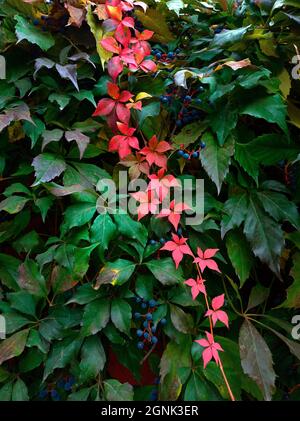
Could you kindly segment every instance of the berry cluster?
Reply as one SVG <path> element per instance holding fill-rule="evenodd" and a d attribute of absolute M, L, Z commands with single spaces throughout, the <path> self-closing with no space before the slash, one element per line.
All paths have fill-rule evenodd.
<path fill-rule="evenodd" d="M 152 48 L 151 53 L 157 60 L 157 61 L 161 61 L 165 63 L 169 63 L 173 61 L 173 60 L 177 58 L 177 55 L 182 51 L 179 49 L 174 50 L 176 51 L 171 51 L 167 53 L 165 53 L 157 49 L 153 49 Z"/>
<path fill-rule="evenodd" d="M 153 314 L 157 308 L 158 304 L 155 299 L 150 299 L 148 302 L 139 297 L 136 297 L 135 300 L 145 312 L 144 314 L 137 312 L 134 314 L 134 318 L 138 321 L 142 321 L 141 327 L 137 330 L 136 334 L 140 339 L 137 344 L 137 348 L 141 350 L 144 349 L 145 345 L 150 344 L 154 345 L 158 343 L 158 338 L 154 335 L 157 331 L 157 326 L 153 320 Z M 163 325 L 166 324 L 166 319 L 161 319 L 159 324 Z"/>
<path fill-rule="evenodd" d="M 180 145 L 180 149 L 177 151 L 177 155 L 181 158 L 181 157 L 184 159 L 189 160 L 193 158 L 198 159 L 200 155 L 200 151 L 206 147 L 206 145 L 204 142 L 200 142 L 199 147 L 199 149 L 197 150 L 187 151 L 189 150 L 185 149 L 184 145 Z"/>
<path fill-rule="evenodd" d="M 64 392 L 68 392 L 72 391 L 73 386 L 75 383 L 75 379 L 73 376 L 67 375 L 60 379 L 55 383 L 52 383 L 48 384 L 46 388 L 41 390 L 39 393 L 39 398 L 41 399 L 45 399 L 49 397 L 53 399 L 52 400 L 56 401 L 60 401 L 61 399 L 61 394 Z"/>

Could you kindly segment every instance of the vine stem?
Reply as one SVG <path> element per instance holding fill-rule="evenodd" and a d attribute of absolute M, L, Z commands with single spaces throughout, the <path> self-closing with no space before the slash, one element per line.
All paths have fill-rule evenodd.
<path fill-rule="evenodd" d="M 219 356 L 219 362 L 218 360 L 217 364 L 219 367 L 222 375 L 229 394 L 231 401 L 235 401 L 236 400 L 232 391 L 225 372 L 223 366 L 223 365 L 221 360 Z M 208 316 L 209 320 L 211 334 L 214 341 L 214 336 L 213 325 L 211 316 Z M 196 263 L 197 270 L 200 278 L 200 280 L 204 281 L 203 280 L 201 270 L 198 264 Z M 204 294 L 207 310 L 210 310 L 209 302 L 208 301 L 207 295 L 206 293 Z M 195 260 L 195 256 L 193 254 L 193 256 Z"/>

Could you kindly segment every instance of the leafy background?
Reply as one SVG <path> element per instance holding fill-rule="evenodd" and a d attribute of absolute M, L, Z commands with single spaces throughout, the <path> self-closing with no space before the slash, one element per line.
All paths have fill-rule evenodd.
<path fill-rule="evenodd" d="M 102 22 L 87 1 L 24 2 L 20 0 L 0 0 L 0 50 L 7 63 L 7 79 L 0 81 L 0 163 L 2 200 L 0 218 L 0 309 L 7 322 L 7 339 L 0 342 L 0 400 L 100 400 L 150 400 L 158 387 L 160 400 L 227 400 L 228 394 L 215 362 L 202 369 L 201 348 L 192 341 L 201 337 L 207 325 L 202 299 L 192 300 L 183 281 L 191 276 L 191 267 L 187 264 L 176 270 L 170 257 L 162 253 L 158 256 L 159 238 L 168 238 L 170 227 L 162 221 L 146 219 L 141 223 L 128 216 L 97 214 L 96 205 L 99 194 L 99 180 L 106 178 L 117 180 L 119 171 L 124 169 L 115 155 L 106 151 L 111 134 L 103 119 L 91 119 L 97 100 L 106 95 L 107 74 L 103 67 L 107 58 L 99 43 L 103 36 Z M 222 360 L 235 397 L 242 400 L 299 399 L 300 345 L 291 338 L 291 320 L 300 307 L 299 173 L 298 169 L 300 116 L 299 99 L 300 81 L 291 77 L 299 32 L 300 11 L 298 2 L 293 0 L 217 1 L 170 0 L 157 2 L 147 1 L 148 12 L 136 7 L 134 17 L 142 27 L 155 31 L 152 47 L 164 53 L 180 49 L 177 57 L 168 64 L 158 63 L 160 69 L 155 76 L 130 74 L 121 85 L 134 93 L 147 92 L 149 96 L 136 116 L 139 133 L 148 139 L 154 134 L 173 142 L 176 150 L 182 144 L 191 149 L 201 141 L 207 143 L 198 160 L 188 161 L 171 154 L 167 163 L 172 173 L 183 178 L 205 178 L 205 220 L 200 226 L 182 227 L 192 247 L 219 247 L 218 262 L 223 274 L 208 275 L 208 289 L 211 294 L 226 292 L 226 307 L 231 323 L 230 330 L 217 325 L 218 341 L 224 349 Z M 144 353 L 137 349 L 135 331 L 138 325 L 132 315 L 137 311 L 136 295 L 148 300 L 154 297 L 159 304 L 155 313 L 155 323 L 165 317 L 168 322 L 158 330 L 159 344 L 143 365 Z M 191 93 L 193 97 L 192 107 L 200 112 L 201 118 L 176 124 L 182 105 L 181 96 Z M 232 67 L 225 62 L 247 60 L 251 65 Z M 166 104 L 160 100 L 170 91 L 173 99 Z M 157 240 L 157 245 L 149 245 L 149 239 Z"/>

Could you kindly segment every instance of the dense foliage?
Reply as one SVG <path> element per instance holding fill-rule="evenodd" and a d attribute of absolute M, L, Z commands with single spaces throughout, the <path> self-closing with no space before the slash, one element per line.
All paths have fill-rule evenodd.
<path fill-rule="evenodd" d="M 299 170 L 300 90 L 297 41 L 300 33 L 300 7 L 297 0 L 184 1 L 82 0 L 0 0 L 0 51 L 6 62 L 6 78 L 0 81 L 0 164 L 2 197 L 0 204 L 0 311 L 6 322 L 6 339 L 0 341 L 0 400 L 243 400 L 300 399 L 299 331 L 292 333 L 292 320 L 300 306 Z M 145 179 L 156 197 L 149 205 L 149 191 L 131 195 L 139 202 L 138 215 L 99 212 L 109 204 L 102 201 L 103 179 L 120 183 L 119 172 L 128 172 L 128 179 Z M 185 214 L 191 204 L 171 202 L 170 207 L 152 215 L 171 186 L 182 180 L 204 179 L 204 221 L 196 225 L 186 225 Z"/>

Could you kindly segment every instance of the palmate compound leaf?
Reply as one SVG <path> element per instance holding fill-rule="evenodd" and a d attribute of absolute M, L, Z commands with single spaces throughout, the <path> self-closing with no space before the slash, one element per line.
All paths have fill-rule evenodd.
<path fill-rule="evenodd" d="M 272 354 L 265 341 L 257 330 L 249 320 L 245 319 L 241 327 L 239 335 L 239 343 L 241 363 L 244 373 L 249 375 L 257 384 L 263 393 L 265 400 L 270 401 L 275 390 L 275 379 L 276 375 L 273 368 Z"/>

